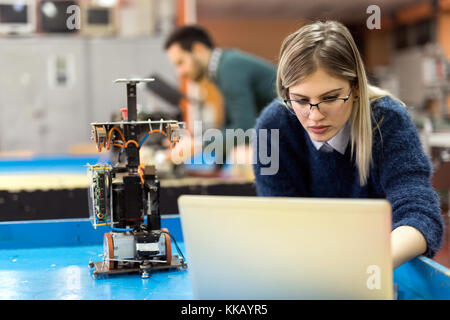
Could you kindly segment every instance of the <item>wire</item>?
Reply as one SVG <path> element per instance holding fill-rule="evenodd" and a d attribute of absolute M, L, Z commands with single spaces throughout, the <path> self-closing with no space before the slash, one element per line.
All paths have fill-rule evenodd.
<path fill-rule="evenodd" d="M 112 133 L 113 131 L 117 131 L 119 134 L 122 140 L 122 144 L 123 142 L 124 144 L 125 138 L 123 134 L 120 130 L 121 129 L 115 128 L 117 127 L 113 127 L 109 130 L 108 135 L 108 136 L 105 146 L 106 144 L 106 149 L 109 150 L 111 146 L 111 145 L 122 148 L 124 146 L 116 143 L 111 144 L 111 139 Z"/>
<path fill-rule="evenodd" d="M 114 231 L 125 232 L 129 231 L 133 231 L 134 229 L 121 228 L 117 228 L 111 227 L 111 230 Z"/>
<path fill-rule="evenodd" d="M 156 129 L 152 129 L 145 135 L 139 144 L 139 148 L 140 148 L 150 135 L 154 133 L 160 133 L 167 137 L 167 133 L 163 130 Z M 176 143 L 174 143 L 171 141 L 170 141 L 172 150 L 175 147 Z"/>
<path fill-rule="evenodd" d="M 139 148 L 139 144 L 134 140 L 129 140 L 125 143 L 124 147 L 127 148 L 130 143 L 132 143 L 138 148 Z"/>
<path fill-rule="evenodd" d="M 186 263 L 186 260 L 184 256 L 175 239 L 169 232 L 161 230 L 161 233 L 163 233 L 167 234 L 171 237 L 174 242 L 175 245 L 178 252 L 182 257 L 184 262 Z"/>
<path fill-rule="evenodd" d="M 141 181 L 142 185 L 145 185 L 144 174 L 144 168 L 141 163 L 138 167 L 138 171 Z"/>
<path fill-rule="evenodd" d="M 147 133 L 141 141 L 139 145 L 140 148 L 143 144 L 151 134 L 158 132 L 166 136 L 168 135 L 162 130 L 157 129 L 153 129 L 148 132 Z"/>
<path fill-rule="evenodd" d="M 134 144 L 138 149 L 140 147 L 136 140 L 128 140 L 127 142 L 122 132 L 119 128 L 115 127 L 112 127 L 109 132 L 108 135 L 108 137 L 106 145 L 106 149 L 109 150 L 112 144 L 112 146 L 115 146 L 121 148 L 127 148 L 130 143 Z M 115 143 L 111 143 L 112 132 L 114 131 L 117 131 L 119 135 L 122 140 L 122 144 Z"/>
<path fill-rule="evenodd" d="M 157 132 L 162 134 L 167 137 L 167 133 L 163 130 L 155 129 L 149 131 L 143 138 L 138 144 L 138 142 L 134 140 L 130 140 L 126 141 L 124 136 L 122 132 L 119 128 L 115 127 L 113 127 L 109 130 L 107 140 L 105 143 L 106 150 L 110 150 L 111 146 L 115 146 L 124 149 L 122 148 L 127 148 L 130 143 L 135 145 L 139 150 L 141 147 L 150 135 Z M 113 131 L 117 131 L 122 141 L 122 144 L 116 143 L 111 143 L 112 133 Z M 175 146 L 177 144 L 171 141 L 170 141 L 172 150 Z M 98 148 L 98 152 L 101 152 L 102 147 Z"/>
<path fill-rule="evenodd" d="M 97 224 L 94 226 L 104 226 L 112 224 L 109 222 L 105 222 L 107 223 Z"/>
<path fill-rule="evenodd" d="M 111 141 L 111 136 L 113 131 L 117 131 L 119 133 L 120 137 L 121 138 L 123 143 L 125 143 L 125 138 L 121 130 L 116 127 L 113 127 L 109 130 L 108 135 L 107 144 L 106 149 L 109 150 L 111 145 L 110 143 Z"/>
<path fill-rule="evenodd" d="M 148 132 L 144 137 L 139 144 L 139 149 L 141 147 L 148 137 L 149 137 L 150 133 Z"/>

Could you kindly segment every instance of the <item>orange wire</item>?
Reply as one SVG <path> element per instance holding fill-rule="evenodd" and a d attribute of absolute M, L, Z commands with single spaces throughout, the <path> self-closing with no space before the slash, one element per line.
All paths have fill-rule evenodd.
<path fill-rule="evenodd" d="M 138 167 L 138 171 L 141 181 L 142 185 L 146 184 L 145 183 L 144 176 L 143 178 L 144 173 L 144 169 L 142 165 L 140 164 Z"/>
<path fill-rule="evenodd" d="M 154 130 L 149 131 L 149 135 L 156 132 L 162 133 L 163 135 L 167 136 L 167 133 L 162 130 L 156 129 L 152 129 Z M 175 147 L 176 143 L 172 143 L 172 141 L 170 141 L 171 143 L 171 149 L 173 149 Z"/>
<path fill-rule="evenodd" d="M 111 136 L 113 131 L 116 130 L 119 134 L 123 142 L 125 142 L 125 139 L 123 133 L 120 131 L 121 130 L 115 127 L 112 127 L 109 132 L 107 142 L 106 149 L 109 150 L 111 146 Z M 112 145 L 116 146 L 123 147 L 122 145 L 114 144 Z"/>
<path fill-rule="evenodd" d="M 154 130 L 149 131 L 149 134 L 151 134 L 155 132 L 158 132 L 164 134 L 166 137 L 167 135 L 167 133 L 162 130 L 156 129 L 152 129 Z"/>
<path fill-rule="evenodd" d="M 108 137 L 108 142 L 110 141 L 112 132 L 115 130 L 118 132 L 123 142 L 124 141 L 125 143 L 125 138 L 123 134 L 120 129 L 119 129 L 116 127 L 112 127 L 109 132 Z"/>
<path fill-rule="evenodd" d="M 111 145 L 122 148 L 127 148 L 130 143 L 133 143 L 138 149 L 139 145 L 135 140 L 130 140 L 126 141 L 124 136 L 120 129 L 116 128 L 118 127 L 114 127 L 112 128 L 111 128 L 108 135 L 107 146 L 107 150 L 109 150 Z M 111 137 L 112 133 L 115 129 L 119 134 L 121 139 L 122 139 L 122 143 L 124 143 L 124 145 L 118 144 L 111 144 Z"/>
<path fill-rule="evenodd" d="M 108 134 L 108 138 L 106 142 L 106 149 L 109 150 L 111 146 L 112 145 L 118 147 L 123 148 L 127 148 L 130 143 L 134 144 L 138 149 L 139 147 L 138 141 L 132 140 L 125 141 L 125 138 L 121 130 L 116 127 L 112 127 L 109 132 Z M 111 144 L 111 139 L 112 133 L 115 129 L 116 130 L 120 136 L 124 145 L 115 143 Z M 150 131 L 149 130 L 149 135 L 158 132 L 166 136 L 167 136 L 167 134 L 164 130 L 154 129 Z M 172 143 L 172 140 L 171 142 L 171 146 L 172 150 L 175 147 L 176 143 Z M 102 148 L 98 148 L 98 152 L 100 152 Z"/>
<path fill-rule="evenodd" d="M 136 144 L 134 145 L 138 148 L 139 148 L 139 144 L 134 140 L 128 140 L 125 144 L 125 146 L 123 147 L 127 148 L 130 143 Z"/>

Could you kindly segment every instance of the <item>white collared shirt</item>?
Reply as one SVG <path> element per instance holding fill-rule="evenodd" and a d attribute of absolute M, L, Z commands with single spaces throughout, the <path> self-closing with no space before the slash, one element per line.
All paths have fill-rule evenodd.
<path fill-rule="evenodd" d="M 327 150 L 326 146 L 322 149 L 321 149 L 325 143 L 326 143 L 335 150 L 344 155 L 349 141 L 350 139 L 350 132 L 351 128 L 350 124 L 351 122 L 352 121 L 348 120 L 341 130 L 333 137 L 329 140 L 325 142 L 319 142 L 314 140 L 310 138 L 313 144 L 316 148 L 318 150 L 326 152 L 330 152 L 333 150 Z"/>

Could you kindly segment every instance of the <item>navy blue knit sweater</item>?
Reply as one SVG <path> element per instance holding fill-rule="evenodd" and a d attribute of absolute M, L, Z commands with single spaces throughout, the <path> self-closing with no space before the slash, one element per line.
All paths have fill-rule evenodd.
<path fill-rule="evenodd" d="M 431 163 L 423 151 L 417 130 L 406 108 L 390 97 L 383 97 L 371 103 L 374 129 L 376 123 L 383 119 L 380 125 L 381 137 L 379 131 L 375 128 L 373 135 L 372 163 L 367 185 L 360 187 L 358 170 L 350 155 L 350 141 L 344 155 L 334 150 L 329 153 L 317 150 L 312 143 L 308 134 L 294 114 L 283 106 L 278 98 L 265 108 L 256 123 L 256 129 L 279 129 L 279 171 L 272 175 L 261 175 L 261 169 L 270 165 L 264 166 L 258 157 L 254 166 L 257 194 L 261 196 L 311 197 L 331 198 L 335 197 L 346 198 L 382 198 L 390 201 L 393 211 L 393 229 L 403 225 L 413 226 L 423 234 L 427 242 L 427 250 L 424 256 L 433 257 L 440 248 L 443 240 L 443 225 L 439 199 L 430 182 L 432 171 Z M 266 142 L 270 147 L 270 133 Z M 257 141 L 258 149 L 261 141 Z"/>

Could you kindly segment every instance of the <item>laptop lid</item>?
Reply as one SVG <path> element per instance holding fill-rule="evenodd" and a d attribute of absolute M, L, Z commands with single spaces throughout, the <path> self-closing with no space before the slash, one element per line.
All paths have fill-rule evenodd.
<path fill-rule="evenodd" d="M 188 262 L 188 269 L 195 299 L 393 299 L 393 270 L 390 246 L 391 218 L 391 206 L 387 200 L 377 199 L 275 198 L 183 195 L 178 200 L 180 214 Z"/>

